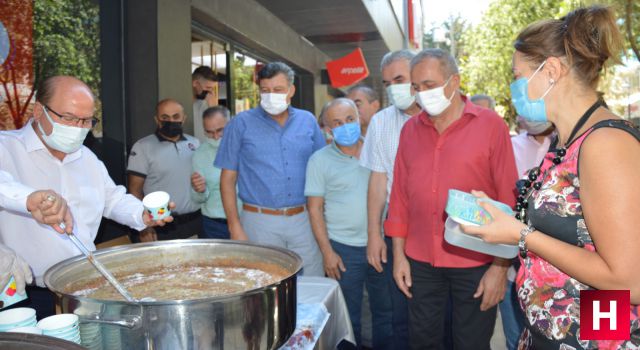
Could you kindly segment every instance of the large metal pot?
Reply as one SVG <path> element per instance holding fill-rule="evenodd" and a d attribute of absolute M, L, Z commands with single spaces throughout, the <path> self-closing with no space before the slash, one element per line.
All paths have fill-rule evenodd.
<path fill-rule="evenodd" d="M 84 257 L 78 256 L 59 263 L 49 269 L 44 276 L 46 286 L 57 294 L 63 312 L 77 314 L 81 319 L 81 326 L 100 328 L 102 349 L 275 349 L 284 343 L 294 331 L 296 322 L 296 277 L 302 266 L 302 260 L 297 254 L 285 249 L 242 242 L 222 240 L 175 240 L 123 246 L 97 251 L 94 256 L 113 272 L 136 271 L 136 267 L 145 267 L 205 262 L 215 258 L 229 258 L 241 261 L 274 263 L 286 268 L 291 274 L 279 282 L 260 288 L 237 294 L 196 300 L 180 300 L 130 303 L 125 301 L 101 300 L 67 294 L 65 287 L 79 280 L 97 278 L 98 274 Z"/>

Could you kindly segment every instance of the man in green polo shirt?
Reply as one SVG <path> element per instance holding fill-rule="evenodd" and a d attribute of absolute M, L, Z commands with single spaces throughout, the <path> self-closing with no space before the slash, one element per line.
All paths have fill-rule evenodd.
<path fill-rule="evenodd" d="M 312 229 L 323 256 L 324 270 L 328 276 L 338 280 L 344 295 L 358 346 L 361 347 L 361 312 L 363 289 L 365 283 L 369 295 L 373 325 L 373 349 L 391 349 L 392 332 L 391 325 L 391 300 L 389 296 L 389 285 L 383 274 L 376 271 L 367 261 L 367 192 L 370 171 L 360 166 L 358 159 L 362 145 L 361 130 L 357 108 L 354 102 L 345 98 L 339 98 L 329 102 L 323 115 L 324 125 L 330 129 L 333 136 L 333 142 L 313 154 L 307 165 L 305 193 Z"/>
<path fill-rule="evenodd" d="M 230 234 L 220 192 L 220 178 L 221 170 L 213 166 L 223 134 L 226 125 L 230 118 L 230 111 L 225 106 L 215 106 L 205 110 L 202 116 L 205 140 L 195 152 L 192 159 L 193 171 L 191 178 L 192 191 L 191 198 L 197 203 L 201 204 L 203 231 L 199 238 L 230 239 Z M 238 198 L 240 209 L 241 204 Z"/>

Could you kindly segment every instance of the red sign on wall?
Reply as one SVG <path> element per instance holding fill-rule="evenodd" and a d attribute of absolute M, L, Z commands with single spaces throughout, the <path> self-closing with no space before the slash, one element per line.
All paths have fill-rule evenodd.
<path fill-rule="evenodd" d="M 337 88 L 355 84 L 364 79 L 369 75 L 369 71 L 361 49 L 357 47 L 354 51 L 343 57 L 326 63 L 328 73 L 332 87 Z"/>

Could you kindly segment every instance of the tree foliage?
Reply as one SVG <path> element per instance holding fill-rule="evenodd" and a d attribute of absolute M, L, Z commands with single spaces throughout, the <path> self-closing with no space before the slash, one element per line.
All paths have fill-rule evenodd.
<path fill-rule="evenodd" d="M 256 65 L 245 65 L 246 56 L 240 54 L 233 57 L 232 65 L 233 69 L 233 78 L 232 85 L 235 92 L 235 101 L 241 100 L 244 102 L 243 110 L 256 107 L 258 103 L 258 89 L 255 80 Z M 237 110 L 236 113 L 240 112 L 241 110 Z M 233 100 L 231 103 L 236 103 Z"/>
<path fill-rule="evenodd" d="M 568 11 L 567 0 L 494 0 L 484 14 L 482 21 L 466 32 L 463 36 L 465 46 L 464 55 L 460 60 L 463 88 L 467 94 L 486 94 L 492 96 L 496 101 L 498 109 L 508 121 L 513 121 L 515 117 L 515 111 L 511 105 L 509 86 L 512 81 L 511 62 L 514 50 L 513 43 L 518 33 L 529 24 L 538 20 L 546 18 L 556 18 Z"/>
<path fill-rule="evenodd" d="M 88 0 L 65 1 L 61 0 L 34 0 L 34 57 L 35 83 L 37 87 L 40 81 L 52 75 L 72 75 L 88 84 L 97 96 L 99 96 L 100 86 L 100 61 L 99 50 L 100 46 L 99 25 L 99 8 L 96 1 Z"/>

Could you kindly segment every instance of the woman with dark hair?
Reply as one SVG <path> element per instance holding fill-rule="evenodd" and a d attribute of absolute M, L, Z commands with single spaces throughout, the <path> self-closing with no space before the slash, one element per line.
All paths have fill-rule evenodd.
<path fill-rule="evenodd" d="M 526 328 L 520 339 L 519 349 L 635 349 L 640 347 L 640 275 L 637 271 L 640 259 L 640 131 L 608 110 L 596 90 L 601 71 L 608 60 L 618 61 L 622 41 L 614 15 L 608 7 L 595 6 L 576 9 L 560 20 L 547 20 L 532 24 L 520 33 L 514 44 L 513 71 L 515 80 L 511 85 L 513 103 L 518 114 L 530 121 L 551 122 L 556 126 L 558 135 L 540 166 L 531 170 L 518 199 L 516 218 L 510 217 L 488 204 L 479 202 L 495 219 L 490 224 L 479 227 L 464 227 L 465 232 L 481 236 L 486 242 L 516 244 L 520 247 L 521 267 L 517 276 L 518 298 L 526 317 Z M 631 303 L 630 318 L 630 340 L 586 340 L 580 338 L 580 290 L 629 290 Z M 601 311 L 609 310 L 604 305 Z"/>

